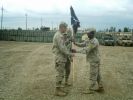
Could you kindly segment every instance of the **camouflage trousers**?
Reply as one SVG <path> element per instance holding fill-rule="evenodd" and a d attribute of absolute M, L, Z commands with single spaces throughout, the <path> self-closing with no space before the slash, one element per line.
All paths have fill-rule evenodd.
<path fill-rule="evenodd" d="M 100 63 L 98 62 L 90 62 L 90 84 L 89 89 L 95 90 L 96 88 L 97 83 L 99 88 L 100 87 L 102 86 L 101 74 L 100 71 Z"/>
<path fill-rule="evenodd" d="M 65 77 L 65 81 L 67 81 L 69 77 L 71 68 L 71 62 L 68 58 L 67 62 L 57 62 L 55 63 L 56 75 L 56 87 L 61 87 L 61 83 Z"/>

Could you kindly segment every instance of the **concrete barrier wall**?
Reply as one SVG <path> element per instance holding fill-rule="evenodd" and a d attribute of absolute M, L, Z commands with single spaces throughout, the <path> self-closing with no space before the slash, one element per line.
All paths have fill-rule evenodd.
<path fill-rule="evenodd" d="M 17 41 L 32 42 L 40 42 L 51 43 L 53 41 L 53 37 L 55 33 L 55 31 L 45 31 L 47 32 L 41 31 L 29 31 L 21 30 L 23 31 L 13 30 L 0 30 L 0 40 L 9 41 Z M 80 43 L 81 39 L 81 35 L 83 34 L 77 33 L 76 35 L 77 41 L 79 41 Z"/>

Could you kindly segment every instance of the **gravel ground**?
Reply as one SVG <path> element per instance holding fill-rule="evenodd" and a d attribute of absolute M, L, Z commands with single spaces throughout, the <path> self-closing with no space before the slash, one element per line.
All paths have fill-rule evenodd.
<path fill-rule="evenodd" d="M 54 94 L 55 84 L 55 73 L 54 64 L 53 59 L 54 61 L 53 55 L 51 50 L 52 46 L 52 44 L 41 43 L 25 42 L 18 42 L 0 41 L 0 100 L 133 100 L 133 95 L 132 97 L 133 91 L 133 47 L 123 47 L 115 46 L 117 47 L 105 46 L 100 46 L 101 58 L 101 69 L 102 77 L 105 89 L 105 93 L 99 94 L 101 93 L 96 93 L 92 95 L 87 94 L 89 95 L 82 94 L 82 91 L 87 88 L 87 87 L 89 83 L 89 66 L 86 64 L 85 55 L 80 54 L 76 54 L 73 65 L 70 78 L 70 82 L 73 83 L 73 87 L 66 88 L 69 92 L 69 94 L 65 97 L 57 97 L 52 94 Z"/>

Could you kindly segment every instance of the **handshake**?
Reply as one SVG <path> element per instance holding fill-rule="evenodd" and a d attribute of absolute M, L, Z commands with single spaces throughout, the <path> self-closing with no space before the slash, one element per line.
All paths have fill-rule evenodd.
<path fill-rule="evenodd" d="M 71 49 L 72 54 L 73 53 L 77 53 L 76 49 Z"/>
<path fill-rule="evenodd" d="M 76 38 L 72 37 L 68 40 L 70 41 L 74 43 L 75 43 L 75 39 Z"/>

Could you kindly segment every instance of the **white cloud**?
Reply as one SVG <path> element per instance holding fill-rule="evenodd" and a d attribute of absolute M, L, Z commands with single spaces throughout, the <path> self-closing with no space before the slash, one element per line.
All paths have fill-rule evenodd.
<path fill-rule="evenodd" d="M 14 12 L 26 12 L 27 9 L 30 10 L 37 12 L 47 12 L 45 13 L 50 12 L 50 13 L 57 12 L 66 12 L 66 8 L 68 8 L 70 6 L 71 0 L 3 0 L 2 3 L 5 8 L 9 10 L 7 11 Z"/>
<path fill-rule="evenodd" d="M 1 0 L 0 3 L 0 7 L 3 5 L 7 12 L 4 12 L 4 16 L 20 16 L 25 17 L 25 13 L 28 13 L 28 17 L 37 17 L 44 16 L 47 21 L 49 20 L 51 21 L 57 19 L 57 18 L 62 19 L 64 18 L 68 20 L 70 19 L 70 6 L 72 5 L 74 9 L 82 24 L 87 24 L 90 22 L 85 20 L 95 20 L 94 18 L 96 18 L 96 20 L 95 23 L 91 22 L 92 24 L 103 23 L 101 22 L 106 23 L 110 21 L 115 24 L 115 22 L 119 22 L 126 19 L 129 21 L 133 20 L 133 10 L 132 12 L 133 7 L 133 5 L 132 7 L 133 1 L 131 0 Z M 124 22 L 126 22 L 125 20 Z"/>
<path fill-rule="evenodd" d="M 3 4 L 3 5 L 8 11 L 13 12 L 26 12 L 27 9 L 30 10 L 38 12 L 46 12 L 53 13 L 57 12 L 62 13 L 68 13 L 69 11 L 70 4 L 71 6 L 72 4 L 77 12 L 82 14 L 83 13 L 88 13 L 86 12 L 95 13 L 101 13 L 111 11 L 123 11 L 127 10 L 128 4 L 128 2 L 131 0 L 81 0 L 83 1 L 79 0 L 3 0 L 1 4 Z"/>

